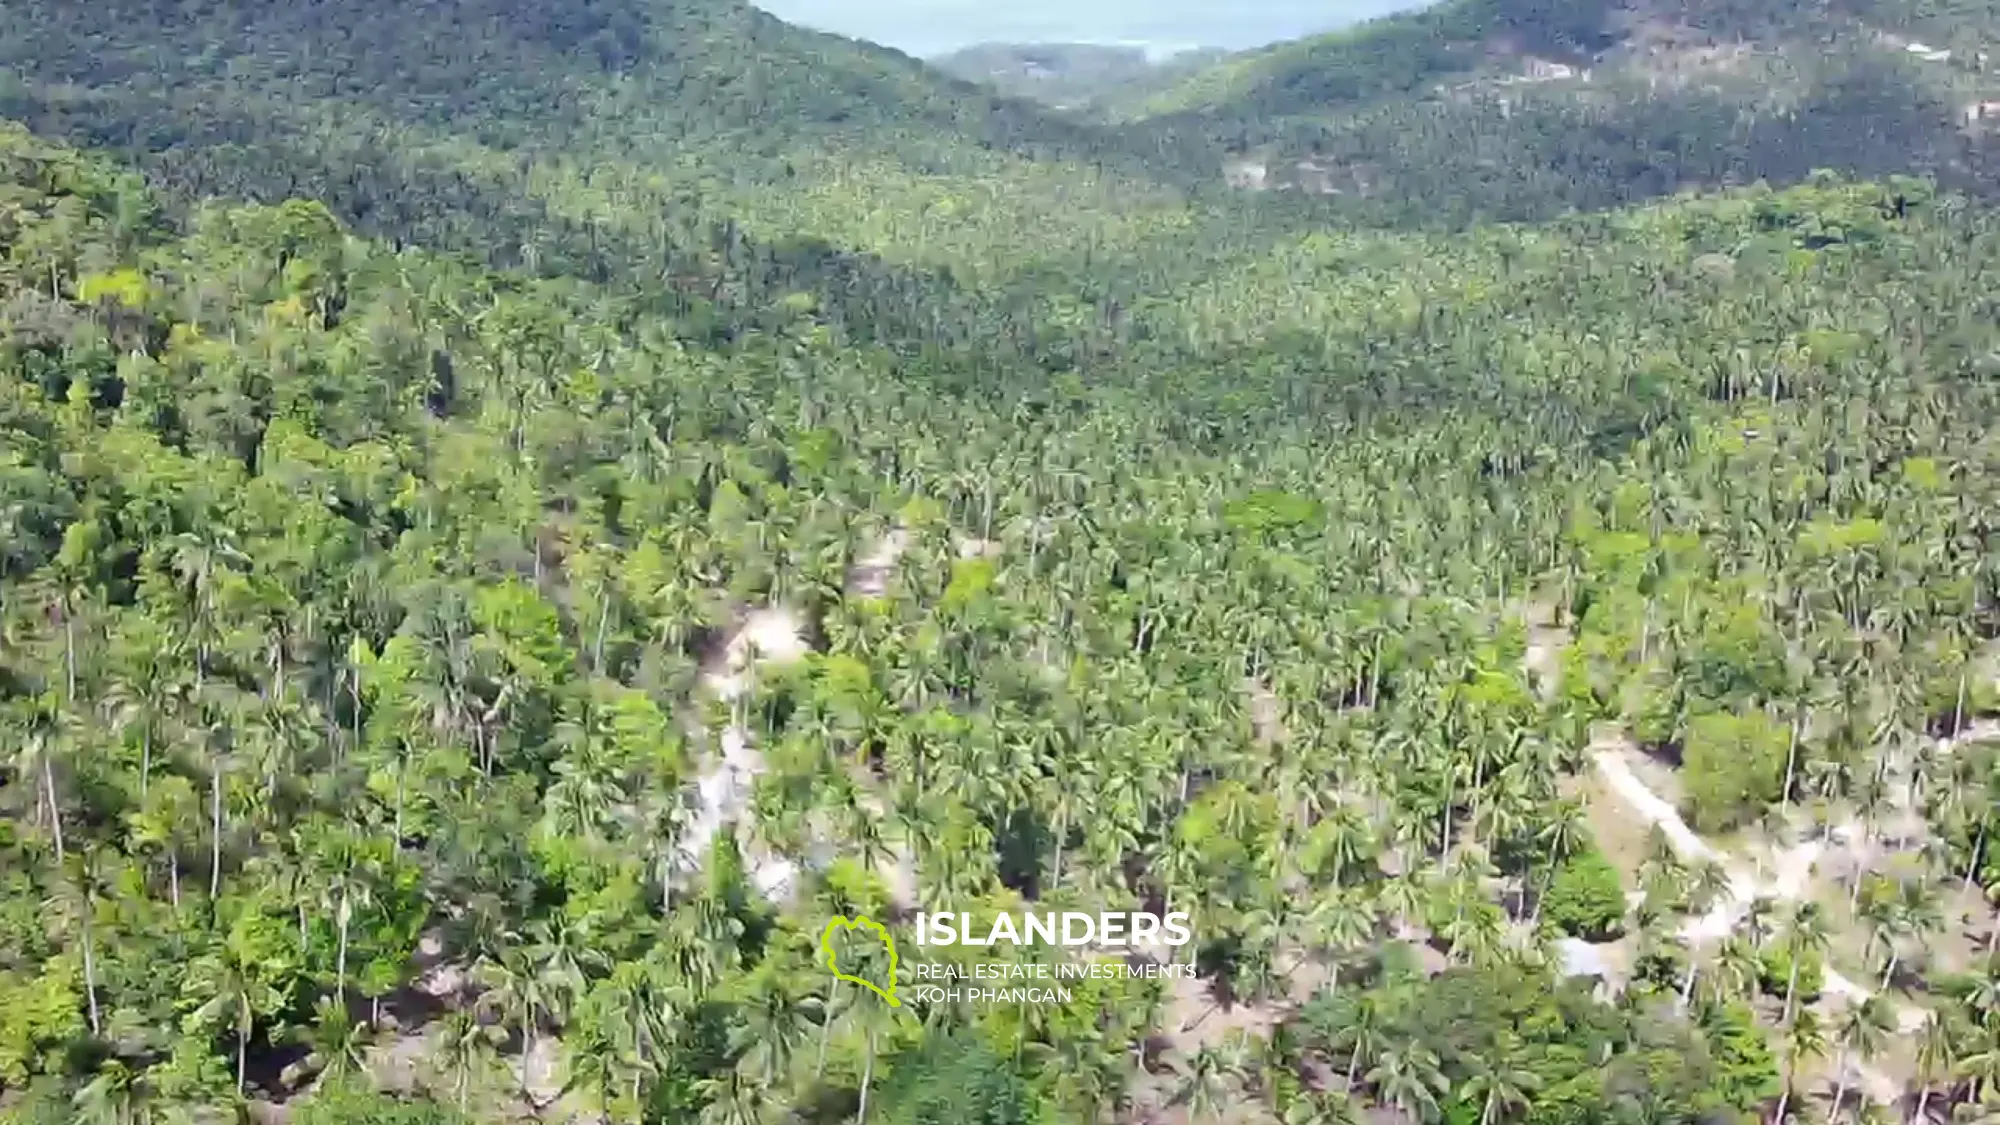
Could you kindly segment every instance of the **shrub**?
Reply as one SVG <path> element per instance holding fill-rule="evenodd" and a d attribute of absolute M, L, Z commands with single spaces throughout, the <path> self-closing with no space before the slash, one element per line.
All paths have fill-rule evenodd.
<path fill-rule="evenodd" d="M 1565 862 L 1558 870 L 1547 892 L 1543 907 L 1543 918 L 1560 933 L 1588 941 L 1612 940 L 1622 934 L 1626 910 L 1624 891 L 1617 871 L 1595 846 L 1591 846 Z"/>
<path fill-rule="evenodd" d="M 1756 818 L 1765 807 L 1780 800 L 1789 745 L 1789 727 L 1755 710 L 1742 716 L 1720 711 L 1702 715 L 1691 721 L 1684 748 L 1684 779 L 1690 823 L 1699 831 L 1710 832 L 1728 830 Z"/>
<path fill-rule="evenodd" d="M 920 1047 L 896 1060 L 883 1090 L 884 1120 L 891 1125 L 1035 1125 L 1043 1116 L 1032 1090 L 1016 1071 L 981 1042 L 971 1038 L 949 1037 Z"/>
<path fill-rule="evenodd" d="M 452 1108 L 419 1098 L 406 1100 L 372 1090 L 351 1082 L 331 1083 L 303 1101 L 294 1120 L 297 1125 L 471 1125 Z"/>
<path fill-rule="evenodd" d="M 1760 987 L 1768 995 L 1782 999 L 1790 982 L 1792 960 L 1789 952 L 1781 946 L 1774 946 L 1763 952 Z M 1796 986 L 1795 1002 L 1802 1004 L 1814 1003 L 1819 999 L 1824 987 L 1824 966 L 1822 954 L 1807 949 L 1800 963 Z"/>

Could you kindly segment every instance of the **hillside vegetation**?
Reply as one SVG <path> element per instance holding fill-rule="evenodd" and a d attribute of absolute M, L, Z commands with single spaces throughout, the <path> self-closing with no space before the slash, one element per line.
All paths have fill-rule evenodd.
<path fill-rule="evenodd" d="M 1626 717 L 1699 770 L 1723 724 L 1758 732 L 1824 697 L 1846 701 L 1798 731 L 1787 789 L 1701 781 L 1695 814 L 1743 818 L 1790 794 L 1881 816 L 1876 749 L 1968 721 L 1990 698 L 1969 662 L 1995 601 L 1982 517 L 1992 477 L 1990 340 L 1975 318 L 2000 240 L 1955 200 L 1840 185 L 1695 203 L 1454 245 L 1375 236 L 1315 240 L 1157 310 L 1148 366 L 1177 355 L 1174 380 L 1047 393 L 1038 380 L 943 396 L 885 353 L 837 347 L 806 318 L 719 352 L 675 344 L 670 327 L 589 286 L 511 281 L 346 237 L 318 206 L 202 209 L 182 235 L 162 228 L 136 184 L 17 135 L 6 140 L 7 703 L 10 820 L 2 1080 L 17 1121 L 284 1097 L 365 1121 L 371 1086 L 430 1089 L 441 1113 L 731 1117 L 785 1106 L 812 1119 L 914 1112 L 971 1068 L 1014 1113 L 1139 1113 L 1147 1106 L 1472 1106 L 1501 1058 L 1528 1114 L 1622 1105 L 1666 1121 L 1753 1110 L 1813 1067 L 1803 1046 L 1780 1069 L 1758 1035 L 1755 981 L 1687 959 L 1668 922 L 1712 899 L 1714 880 L 1662 854 L 1624 877 L 1649 895 L 1637 921 L 1538 902 L 1591 838 L 1565 791 L 1595 719 Z M 1052 1010 L 954 1005 L 907 1015 L 829 989 L 811 954 L 825 912 L 882 911 L 899 881 L 927 904 L 1177 902 L 1197 916 L 1214 996 L 1091 990 Z M 798 614 L 813 653 L 758 674 L 742 731 L 767 757 L 737 845 L 700 849 L 691 786 L 718 728 L 697 672 L 742 608 L 775 602 Z M 1696 989 L 1698 1020 L 1550 988 L 1546 942 L 1570 927 L 1641 935 L 1631 998 Z M 1959 778 L 1973 751 L 1921 772 L 1940 833 L 1909 886 L 1981 867 L 1987 791 Z M 1547 580 L 1581 630 L 1557 694 L 1539 702 L 1510 609 Z M 842 858 L 767 902 L 752 874 L 819 839 Z M 1284 1022 L 1283 1042 L 1190 1032 L 1214 1003 Z M 878 596 L 854 592 L 847 574 L 895 524 L 908 537 Z M 1978 1052 L 1988 1010 L 1934 1000 L 1962 1057 Z M 1953 970 L 1913 952 L 1938 915 L 1870 945 L 1921 973 Z M 1759 931 L 1753 915 L 1734 941 L 1806 955 L 1820 930 Z M 1940 1105 L 1990 1089 L 1972 1072 L 1931 1092 Z M 1175 1045 L 1138 1070 L 1131 1049 L 1157 1029 Z M 1444 972 L 1402 953 L 1392 937 L 1436 944 Z M 1251 318 L 1248 294 L 1293 295 L 1281 315 Z M 1282 734 L 1252 722 L 1267 692 Z M 1863 1023 L 1842 1049 L 1879 1054 Z"/>
<path fill-rule="evenodd" d="M 1924 11 L 1902 5 L 1652 4 L 1455 0 L 1416 13 L 1377 20 L 1348 31 L 1236 55 L 1116 111 L 1132 134 L 1185 148 L 1202 136 L 1238 188 L 1289 191 L 1321 199 L 1323 211 L 1376 222 L 1457 224 L 1484 219 L 1542 219 L 1568 208 L 1600 208 L 1697 187 L 1800 180 L 1820 166 L 1859 175 L 1918 174 L 1983 194 L 1994 184 L 1989 101 L 2000 100 L 1999 17 L 1986 6 Z"/>
<path fill-rule="evenodd" d="M 1109 125 L 962 83 L 898 53 L 789 27 L 736 0 L 600 0 L 529 12 L 513 0 L 462 0 L 419 11 L 374 0 L 347 7 L 117 0 L 95 7 L 18 0 L 19 32 L 0 45 L 0 109 L 46 133 L 136 156 L 171 207 L 202 198 L 314 198 L 374 237 L 472 252 L 492 266 L 615 284 L 672 282 L 713 308 L 713 331 L 730 334 L 774 301 L 798 292 L 854 330 L 912 338 L 940 324 L 1018 322 L 1023 308 L 1076 307 L 1103 321 L 1159 285 L 1131 280 L 1169 265 L 1191 279 L 1330 224 L 1454 229 L 1490 220 L 1535 220 L 1719 185 L 1798 182 L 1820 166 L 1858 175 L 1921 174 L 1976 193 L 1989 186 L 1986 130 L 1963 119 L 1986 91 L 1967 44 L 1945 65 L 1913 57 L 1901 45 L 1925 26 L 1985 27 L 1977 12 L 1880 24 L 1882 13 L 1739 2 L 1665 11 L 1616 8 L 1600 0 L 1460 0 L 1346 32 L 1228 58 L 1148 103 L 1143 119 Z M 449 40 L 405 35 L 412 20 L 458 29 Z M 1570 79 L 1521 81 L 1546 66 L 1571 67 Z M 1291 197 L 1243 205 L 1244 188 Z M 973 348 L 962 363 L 982 370 L 992 358 Z"/>
<path fill-rule="evenodd" d="M 1977 1120 L 2000 1100 L 2000 656 L 1999 222 L 1977 193 L 1898 173 L 1921 140 L 1908 98 L 1955 99 L 1904 46 L 1834 45 L 1806 79 L 1641 98 L 1638 85 L 1541 83 L 1494 124 L 1425 84 L 1491 78 L 1455 53 L 1287 97 L 1246 69 L 1177 113 L 1114 129 L 1067 118 L 718 0 L 301 4 L 5 0 L 0 105 L 27 120 L 0 135 L 0 1124 L 632 1125 L 1344 1125 L 1704 1125 Z M 924 997 L 906 955 L 897 1007 L 830 974 L 819 941 L 835 914 L 907 927 L 911 911 L 1187 911 L 1195 941 L 1128 954 L 1196 973 L 1089 978 L 1047 1002 Z M 1218 152 L 1292 143 L 1357 144 L 1388 191 L 1223 190 Z M 1590 52 L 1603 11 L 1446 8 L 1383 27 L 1545 37 Z M 1074 952 L 1032 945 L 926 951 L 939 961 L 1044 964 Z M 1772 13 L 1754 25 L 1787 42 L 1863 11 Z M 1799 182 L 1686 192 L 1719 181 L 1785 168 Z"/>
<path fill-rule="evenodd" d="M 753 309 L 791 289 L 814 291 L 828 305 L 869 307 L 869 322 L 955 286 L 933 272 L 948 261 L 972 276 L 1033 266 L 1037 247 L 1087 244 L 1159 214 L 1182 215 L 1177 195 L 1095 147 L 1099 136 L 1038 108 L 946 78 L 905 55 L 787 26 L 736 0 L 595 0 L 553 7 L 506 0 L 454 0 L 423 9 L 377 0 L 342 6 L 119 1 L 93 9 L 29 0 L 8 5 L 11 32 L 0 48 L 0 109 L 47 133 L 136 155 L 169 200 L 318 198 L 362 229 L 389 239 L 474 252 L 492 265 L 602 281 L 685 277 Z M 452 36 L 410 36 L 416 25 L 454 28 Z"/>

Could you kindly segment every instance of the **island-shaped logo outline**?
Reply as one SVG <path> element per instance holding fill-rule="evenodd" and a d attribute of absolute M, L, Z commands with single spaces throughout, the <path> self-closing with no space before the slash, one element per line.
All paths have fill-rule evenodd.
<path fill-rule="evenodd" d="M 881 997 L 893 1007 L 900 1007 L 900 1001 L 895 995 L 898 958 L 894 938 L 885 927 L 864 916 L 857 915 L 851 919 L 844 915 L 836 915 L 828 922 L 821 935 L 819 943 L 828 969 L 836 979 L 851 982 L 867 988 Z M 839 971 L 837 957 L 831 941 L 837 929 L 853 930 L 863 928 L 871 930 L 882 940 L 889 957 L 887 990 L 864 978 Z"/>

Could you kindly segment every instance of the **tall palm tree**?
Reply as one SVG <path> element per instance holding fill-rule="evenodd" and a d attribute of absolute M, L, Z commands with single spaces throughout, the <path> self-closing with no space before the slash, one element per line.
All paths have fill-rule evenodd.
<path fill-rule="evenodd" d="M 52 838 L 55 861 L 59 867 L 67 857 L 62 825 L 62 805 L 57 785 L 57 763 L 64 755 L 61 712 L 52 699 L 44 698 L 31 705 L 12 708 L 15 729 L 9 733 L 16 772 L 24 783 L 23 788 L 36 794 L 36 815 L 46 818 Z"/>
<path fill-rule="evenodd" d="M 498 1033 L 496 1028 L 483 1024 L 475 1011 L 460 1010 L 447 1013 L 440 1023 L 439 1032 L 429 1060 L 450 1081 L 458 1111 L 463 1114 L 469 1111 L 471 1094 L 476 1084 L 497 1065 L 495 1043 Z"/>
<path fill-rule="evenodd" d="M 857 998 L 857 1005 L 851 1015 L 859 1025 L 864 1042 L 865 1057 L 856 1123 L 864 1125 L 873 1081 L 877 1054 L 885 1037 L 892 1033 L 895 1027 L 895 1013 L 887 1004 L 871 994 Z"/>
<path fill-rule="evenodd" d="M 1307 945 L 1325 948 L 1330 973 L 1328 987 L 1337 987 L 1340 971 L 1350 954 L 1373 938 L 1378 922 L 1373 902 L 1358 891 L 1337 891 L 1316 902 L 1304 923 L 1315 939 Z"/>
<path fill-rule="evenodd" d="M 1180 1083 L 1175 1094 L 1175 1102 L 1188 1106 L 1190 1120 L 1197 1122 L 1219 1119 L 1221 1103 L 1227 1094 L 1227 1083 L 1231 1070 L 1231 1061 L 1227 1052 L 1213 1045 L 1203 1045 L 1186 1058 Z"/>
<path fill-rule="evenodd" d="M 1835 1037 L 1838 1045 L 1836 1088 L 1831 1112 L 1837 1116 L 1847 1091 L 1849 1056 L 1858 1055 L 1864 1065 L 1878 1055 L 1896 1030 L 1895 1011 L 1881 995 L 1872 995 L 1845 1010 L 1836 1027 Z"/>
<path fill-rule="evenodd" d="M 1756 948 L 1746 938 L 1733 934 L 1724 939 L 1716 951 L 1708 978 L 1709 988 L 1718 998 L 1727 1000 L 1743 998 L 1751 994 L 1762 971 L 1762 960 Z"/>
<path fill-rule="evenodd" d="M 1800 1064 L 1807 1059 L 1823 1055 L 1827 1045 L 1826 1037 L 1816 1012 L 1809 1008 L 1794 1012 L 1783 1033 L 1784 1062 L 1780 1098 L 1773 1121 L 1783 1123 L 1791 1094 L 1795 1075 Z"/>
<path fill-rule="evenodd" d="M 731 1031 L 731 1047 L 739 1055 L 739 1066 L 755 1076 L 760 1087 L 777 1092 L 790 1078 L 795 1050 L 809 1034 L 818 1013 L 817 999 L 794 992 L 784 974 L 765 970 L 754 977 L 742 1008 L 743 1021 Z"/>
<path fill-rule="evenodd" d="M 1972 1041 L 1962 1045 L 1952 1073 L 1967 1083 L 1973 1100 L 1981 1105 L 1987 1105 L 2000 1098 L 2000 1028 L 1982 1027 Z"/>
<path fill-rule="evenodd" d="M 106 693 L 104 703 L 114 723 L 121 731 L 137 727 L 140 740 L 138 799 L 143 804 L 149 791 L 155 749 L 161 736 L 168 732 L 185 690 L 179 679 L 178 653 L 170 647 L 165 632 L 146 618 L 119 639 L 130 642 L 116 646 L 121 662 Z"/>
<path fill-rule="evenodd" d="M 63 864 L 53 892 L 43 905 L 50 917 L 74 926 L 79 936 L 85 981 L 89 1026 L 93 1035 L 102 1035 L 103 1027 L 99 1004 L 96 928 L 101 903 L 111 886 L 106 849 L 93 848 L 80 855 L 72 855 L 69 862 Z M 115 889 L 110 896 L 115 900 Z"/>
<path fill-rule="evenodd" d="M 1721 863 L 1709 858 L 1696 860 L 1690 871 L 1690 877 L 1687 889 L 1690 908 L 1696 912 L 1706 911 L 1724 895 L 1729 892 L 1731 881 L 1728 871 Z"/>
<path fill-rule="evenodd" d="M 328 858 L 331 865 L 319 895 L 321 906 L 333 914 L 336 931 L 336 993 L 344 1002 L 347 987 L 350 932 L 356 909 L 368 909 L 374 902 L 373 866 L 358 854 L 357 841 L 348 838 L 344 830 L 338 833 Z"/>
<path fill-rule="evenodd" d="M 498 958 L 475 966 L 474 975 L 487 990 L 480 995 L 477 1008 L 491 1012 L 521 1036 L 522 1052 L 519 1091 L 524 1099 L 530 1100 L 535 1077 L 532 1071 L 541 1024 L 558 1010 L 560 986 L 544 966 L 536 963 L 527 946 L 511 945 L 502 949 Z"/>
<path fill-rule="evenodd" d="M 1832 938 L 1821 904 L 1808 899 L 1797 902 L 1787 918 L 1780 940 L 1790 960 L 1790 967 L 1784 1000 L 1784 1019 L 1789 1021 L 1795 1013 L 1797 986 L 1801 965 L 1808 956 L 1823 958 Z"/>
<path fill-rule="evenodd" d="M 737 1071 L 729 1070 L 701 1082 L 697 1089 L 705 1101 L 695 1125 L 761 1125 L 765 1107 L 762 1093 L 757 1086 Z M 856 1122 L 865 1121 L 865 1088 L 861 1113 Z"/>
<path fill-rule="evenodd" d="M 147 1075 L 133 1070 L 122 1060 L 114 1058 L 105 1061 L 95 1075 L 73 1094 L 71 1104 L 75 1111 L 74 1125 L 147 1125 L 153 1121 L 157 1092 Z"/>
<path fill-rule="evenodd" d="M 1922 1125 L 1927 1119 L 1926 1108 L 1937 1080 L 1954 1072 L 1957 1061 L 1957 1046 L 1961 1030 L 1950 1025 L 1950 1018 L 1943 1009 L 1934 1009 L 1927 1014 L 1919 1035 L 1915 1060 L 1916 1068 L 1915 1080 L 1918 1087 L 1918 1096 L 1910 1119 L 1913 1125 Z"/>
<path fill-rule="evenodd" d="M 340 1083 L 363 1072 L 372 1030 L 367 1022 L 354 1019 L 345 1003 L 328 996 L 321 996 L 316 1002 L 313 1022 L 295 1035 L 308 1049 L 308 1055 L 296 1065 L 296 1073 L 287 1076 L 294 1083 L 308 1075 L 327 1083 Z"/>
<path fill-rule="evenodd" d="M 246 1076 L 248 1043 L 255 1032 L 258 1017 L 281 1010 L 284 998 L 267 977 L 254 955 L 240 941 L 225 941 L 220 949 L 196 960 L 190 967 L 184 986 L 196 1004 L 188 1019 L 196 1026 L 225 1027 L 234 1032 L 236 1051 L 235 1077 L 237 1094 L 243 1093 Z"/>

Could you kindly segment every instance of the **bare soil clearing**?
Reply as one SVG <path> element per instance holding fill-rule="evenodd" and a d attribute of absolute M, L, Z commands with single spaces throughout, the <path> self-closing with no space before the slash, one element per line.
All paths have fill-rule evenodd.
<path fill-rule="evenodd" d="M 1283 722 L 1283 703 L 1267 684 L 1251 677 L 1243 682 L 1243 687 L 1249 706 L 1249 715 L 1254 739 L 1260 745 L 1268 747 L 1282 743 L 1286 737 Z"/>
<path fill-rule="evenodd" d="M 747 810 L 757 777 L 765 770 L 763 758 L 752 745 L 740 711 L 750 692 L 759 663 L 786 664 L 803 659 L 809 652 L 801 619 L 783 606 L 759 609 L 748 614 L 714 665 L 702 671 L 702 688 L 716 698 L 732 705 L 732 716 L 720 736 L 721 755 L 707 764 L 698 775 L 695 810 L 681 848 L 683 869 L 698 869 L 723 826 L 739 823 Z M 787 898 L 796 879 L 797 864 L 781 857 L 749 854 L 753 849 L 746 846 L 753 882 L 773 900 Z"/>
<path fill-rule="evenodd" d="M 905 528 L 897 527 L 891 530 L 862 556 L 857 561 L 848 574 L 846 588 L 849 596 L 880 597 L 886 594 L 890 577 L 911 542 L 911 535 Z"/>

